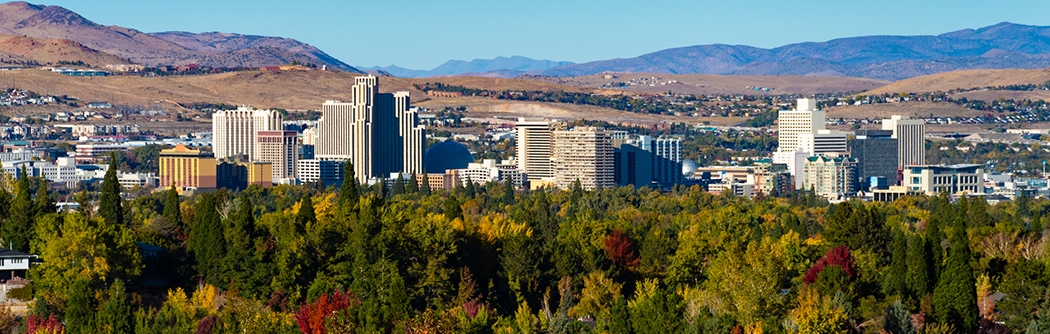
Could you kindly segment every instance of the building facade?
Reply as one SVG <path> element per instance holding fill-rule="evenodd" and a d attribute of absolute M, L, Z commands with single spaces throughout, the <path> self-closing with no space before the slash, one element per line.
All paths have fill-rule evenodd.
<path fill-rule="evenodd" d="M 882 120 L 882 129 L 892 131 L 892 138 L 898 139 L 898 166 L 901 167 L 917 165 L 925 165 L 926 161 L 925 128 L 925 121 L 922 119 L 912 119 L 906 116 L 894 115 L 889 119 Z"/>
<path fill-rule="evenodd" d="M 652 145 L 653 159 L 653 180 L 665 189 L 669 189 L 678 184 L 683 183 L 682 166 L 682 139 L 678 138 L 659 138 L 654 140 Z"/>
<path fill-rule="evenodd" d="M 179 189 L 213 189 L 217 187 L 217 174 L 215 157 L 211 153 L 188 149 L 180 144 L 171 149 L 162 150 L 159 156 L 159 168 L 160 188 L 167 188 L 173 185 Z"/>
<path fill-rule="evenodd" d="M 258 146 L 258 158 L 254 161 L 267 162 L 272 165 L 272 180 L 287 179 L 293 179 L 297 177 L 296 169 L 299 149 L 297 132 L 292 131 L 260 131 L 257 136 Z"/>
<path fill-rule="evenodd" d="M 778 139 L 779 145 L 778 150 L 786 152 L 790 152 L 798 150 L 799 146 L 799 135 L 805 133 L 816 133 L 817 131 L 825 129 L 825 112 L 821 110 L 817 110 L 817 103 L 815 99 L 805 99 L 798 99 L 796 110 L 783 110 L 778 112 Z"/>
<path fill-rule="evenodd" d="M 856 167 L 857 163 L 856 159 L 849 157 L 835 157 L 813 156 L 806 159 L 805 166 L 805 189 L 808 190 L 812 189 L 818 195 L 828 198 L 842 198 L 856 194 Z"/>
<path fill-rule="evenodd" d="M 925 165 L 909 166 L 904 168 L 902 184 L 909 190 L 922 192 L 928 195 L 933 196 L 945 192 L 952 194 L 962 193 L 979 194 L 984 193 L 984 174 L 983 165 L 975 164 L 958 164 L 956 165 Z"/>
<path fill-rule="evenodd" d="M 302 159 L 297 161 L 296 175 L 300 182 L 305 183 L 320 182 L 327 186 L 337 184 L 341 184 L 343 181 L 345 161 L 312 159 Z"/>
<path fill-rule="evenodd" d="M 611 135 L 607 131 L 593 127 L 577 127 L 571 130 L 561 130 L 553 132 L 553 156 L 555 185 L 560 188 L 567 189 L 571 187 L 578 179 L 583 189 L 590 190 L 601 188 L 609 188 L 615 186 L 615 176 L 614 155 Z"/>
<path fill-rule="evenodd" d="M 836 154 L 840 155 L 848 153 L 848 146 L 847 144 L 848 134 L 840 131 L 826 130 L 817 130 L 816 132 L 802 133 L 798 133 L 798 146 L 796 151 L 802 151 L 810 153 L 810 155 L 823 155 Z"/>
<path fill-rule="evenodd" d="M 857 130 L 855 138 L 849 142 L 850 155 L 857 159 L 858 189 L 868 189 L 870 177 L 885 177 L 888 185 L 898 185 L 898 140 L 892 137 L 892 131 L 880 130 Z"/>
<path fill-rule="evenodd" d="M 536 180 L 555 177 L 551 160 L 552 156 L 552 136 L 554 125 L 552 121 L 541 119 L 519 118 L 515 126 L 516 130 L 516 143 L 518 168 L 531 180 Z"/>
<path fill-rule="evenodd" d="M 247 106 L 243 106 L 235 110 L 220 111 L 213 114 L 212 121 L 213 151 L 217 159 L 222 159 L 239 156 L 244 157 L 251 161 L 259 161 L 257 134 L 263 131 L 282 131 L 283 116 L 277 110 L 256 110 Z"/>

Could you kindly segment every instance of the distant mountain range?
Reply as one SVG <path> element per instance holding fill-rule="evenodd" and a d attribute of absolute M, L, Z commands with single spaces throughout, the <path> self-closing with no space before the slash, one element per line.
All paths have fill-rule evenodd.
<path fill-rule="evenodd" d="M 456 60 L 450 60 L 431 70 L 418 70 L 408 69 L 393 65 L 384 67 L 360 67 L 365 70 L 380 71 L 394 76 L 415 78 L 422 77 L 428 77 L 462 75 L 491 76 L 502 77 L 515 77 L 522 74 L 544 71 L 559 67 L 573 64 L 572 62 L 544 60 L 537 60 L 520 56 L 498 57 L 492 59 L 475 59 L 470 61 Z"/>
<path fill-rule="evenodd" d="M 56 43 L 75 42 L 74 48 L 85 47 L 102 54 L 90 56 L 99 61 L 106 61 L 107 55 L 124 60 L 119 63 L 128 62 L 152 66 L 157 65 L 181 65 L 193 63 L 204 66 L 221 67 L 283 65 L 295 60 L 347 71 L 360 72 L 354 68 L 310 45 L 289 38 L 242 35 L 213 32 L 198 34 L 179 32 L 145 33 L 133 29 L 116 26 L 102 26 L 62 7 L 29 4 L 25 2 L 9 2 L 0 5 L 0 35 L 22 36 Z M 0 56 L 5 53 L 24 58 L 33 58 L 34 52 L 18 54 L 23 51 L 5 49 L 0 44 Z M 53 55 L 61 60 L 81 60 L 89 64 L 88 59 L 75 59 L 78 55 Z M 32 59 L 41 63 L 52 61 Z M 97 66 L 107 64 L 91 63 Z"/>

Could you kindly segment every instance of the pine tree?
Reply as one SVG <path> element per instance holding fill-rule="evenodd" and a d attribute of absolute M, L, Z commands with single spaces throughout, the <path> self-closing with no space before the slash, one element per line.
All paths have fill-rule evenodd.
<path fill-rule="evenodd" d="M 261 284 L 251 279 L 257 276 L 253 271 L 259 265 L 254 253 L 255 247 L 255 239 L 260 236 L 255 223 L 253 204 L 247 194 L 243 194 L 239 199 L 239 206 L 228 221 L 224 229 L 227 252 L 224 256 L 222 267 L 224 272 L 221 286 L 226 288 L 235 287 L 251 296 L 255 292 L 254 288 Z"/>
<path fill-rule="evenodd" d="M 309 195 L 305 195 L 301 201 L 300 207 L 298 212 L 296 216 L 296 222 L 299 226 L 306 227 L 310 226 L 317 222 L 315 210 L 311 197 Z"/>
<path fill-rule="evenodd" d="M 67 327 L 67 333 L 72 334 L 92 334 L 96 333 L 95 319 L 96 315 L 94 299 L 94 294 L 89 281 L 85 279 L 78 279 L 68 287 L 67 296 L 65 318 L 64 320 Z"/>
<path fill-rule="evenodd" d="M 11 208 L 12 202 L 11 194 L 6 187 L 0 185 L 0 217 L 8 217 L 9 212 Z M 5 172 L 0 171 L 0 180 L 7 176 Z"/>
<path fill-rule="evenodd" d="M 898 300 L 889 306 L 883 321 L 883 328 L 886 332 L 894 334 L 914 334 L 916 331 L 912 323 L 911 315 L 905 308 L 903 304 L 900 300 Z"/>
<path fill-rule="evenodd" d="M 933 214 L 929 219 L 925 231 L 925 235 L 927 243 L 927 247 L 930 254 L 931 262 L 931 271 L 932 275 L 929 277 L 931 285 L 935 285 L 939 278 L 944 261 L 944 249 L 942 245 L 944 238 L 944 233 L 941 224 L 941 217 L 937 214 Z"/>
<path fill-rule="evenodd" d="M 1000 317 L 1009 328 L 1015 332 L 1020 333 L 1033 321 L 1038 313 L 1046 314 L 1046 309 L 1041 309 L 1047 292 L 1047 286 L 1050 286 L 1050 276 L 1044 274 L 1047 268 L 1041 261 L 1022 258 L 1009 266 L 998 289 L 1006 295 L 1000 302 L 996 303 L 996 310 L 1000 313 Z"/>
<path fill-rule="evenodd" d="M 921 235 L 916 234 L 910 237 L 907 256 L 908 273 L 906 280 L 909 294 L 920 299 L 931 291 L 931 284 L 930 280 L 932 273 L 931 267 L 932 263 L 932 258 L 930 255 L 928 245 Z"/>
<path fill-rule="evenodd" d="M 217 210 L 213 194 L 202 194 L 195 206 L 195 223 L 191 229 L 190 241 L 197 263 L 198 273 L 203 276 L 205 281 L 214 285 L 220 285 L 222 271 L 221 264 L 222 257 L 225 252 L 225 241 L 221 219 Z"/>
<path fill-rule="evenodd" d="M 419 192 L 419 186 L 417 178 L 417 174 L 414 172 L 412 172 L 411 177 L 408 181 L 407 186 L 407 192 L 411 194 L 413 194 Z"/>
<path fill-rule="evenodd" d="M 426 196 L 430 196 L 432 192 L 429 182 L 429 179 L 428 174 L 424 174 L 422 179 L 421 186 L 421 192 Z"/>
<path fill-rule="evenodd" d="M 115 153 L 111 155 L 110 165 L 104 177 L 100 196 L 98 213 L 100 217 L 104 219 L 107 224 L 124 224 L 124 211 L 120 194 L 122 190 L 116 175 L 118 165 L 117 156 Z"/>
<path fill-rule="evenodd" d="M 35 211 L 36 215 L 38 216 L 57 212 L 57 208 L 54 201 L 49 194 L 47 181 L 42 176 L 39 180 L 38 188 L 35 200 L 36 200 Z"/>
<path fill-rule="evenodd" d="M 611 316 L 609 328 L 611 334 L 627 334 L 631 333 L 630 317 L 627 300 L 627 297 L 621 295 L 616 297 L 611 312 Z"/>
<path fill-rule="evenodd" d="M 901 230 L 895 233 L 891 255 L 891 262 L 889 270 L 886 274 L 883 288 L 885 295 L 904 295 L 906 292 L 906 280 L 908 275 L 907 252 L 908 254 L 907 243 L 907 238 Z"/>
<path fill-rule="evenodd" d="M 474 182 L 468 178 L 465 181 L 464 193 L 466 198 L 471 199 L 476 198 L 477 193 L 476 192 L 476 187 Z"/>
<path fill-rule="evenodd" d="M 16 192 L 14 200 L 11 207 L 10 214 L 2 229 L 3 235 L 4 247 L 10 247 L 14 250 L 25 252 L 29 251 L 29 237 L 32 232 L 33 215 L 34 207 L 29 192 L 30 184 L 25 168 L 23 165 L 16 187 Z"/>
<path fill-rule="evenodd" d="M 448 198 L 443 205 L 444 210 L 444 214 L 448 220 L 453 220 L 457 218 L 462 218 L 462 210 L 461 205 L 459 201 L 455 195 L 450 194 Z"/>
<path fill-rule="evenodd" d="M 947 262 L 934 292 L 933 304 L 936 317 L 941 323 L 950 323 L 965 333 L 976 333 L 979 314 L 975 287 L 976 281 L 970 261 L 972 255 L 964 230 L 961 223 L 953 228 L 950 247 Z"/>
<path fill-rule="evenodd" d="M 504 192 L 502 200 L 504 205 L 513 205 L 515 202 L 515 192 L 513 182 L 509 176 L 505 181 L 503 187 Z"/>
<path fill-rule="evenodd" d="M 165 202 L 163 210 L 163 216 L 166 222 L 177 229 L 185 231 L 185 227 L 182 221 L 182 215 L 180 205 L 181 204 L 179 195 L 173 183 L 165 195 Z"/>
<path fill-rule="evenodd" d="M 357 180 L 355 174 L 353 165 L 351 161 L 347 160 L 344 166 L 344 171 L 343 182 L 340 189 L 338 201 L 339 208 L 345 212 L 355 212 L 360 196 Z"/>
<path fill-rule="evenodd" d="M 109 299 L 103 303 L 97 315 L 97 321 L 99 333 L 133 333 L 133 323 L 134 317 L 131 307 L 128 302 L 125 290 L 125 285 L 121 280 L 117 280 L 112 285 L 109 291 Z"/>
<path fill-rule="evenodd" d="M 398 173 L 398 177 L 395 180 L 390 193 L 390 197 L 392 198 L 405 193 L 405 181 L 401 173 Z"/>

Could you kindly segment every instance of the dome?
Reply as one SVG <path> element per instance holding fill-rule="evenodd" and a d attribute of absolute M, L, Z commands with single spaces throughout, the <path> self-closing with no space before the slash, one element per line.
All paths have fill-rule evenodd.
<path fill-rule="evenodd" d="M 682 174 L 686 176 L 688 176 L 692 174 L 699 168 L 698 164 L 694 161 L 690 159 L 684 159 L 682 162 Z"/>
<path fill-rule="evenodd" d="M 475 161 L 470 151 L 463 145 L 453 141 L 445 141 L 432 146 L 426 152 L 425 157 L 426 173 L 439 173 L 444 174 L 447 169 L 460 169 L 467 168 L 469 163 L 473 163 Z"/>

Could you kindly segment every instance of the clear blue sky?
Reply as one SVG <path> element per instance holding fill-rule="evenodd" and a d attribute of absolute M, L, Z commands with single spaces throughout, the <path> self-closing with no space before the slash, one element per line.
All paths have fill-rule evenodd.
<path fill-rule="evenodd" d="M 212 31 L 290 37 L 316 46 L 352 66 L 395 65 L 417 69 L 430 69 L 450 59 L 469 59 L 519 55 L 533 58 L 582 62 L 605 59 L 633 57 L 662 49 L 710 43 L 742 44 L 768 48 L 796 42 L 817 41 L 863 35 L 930 35 L 968 28 L 977 28 L 1005 21 L 1034 25 L 1050 25 L 1050 15 L 1045 14 L 1046 0 L 1006 0 L 993 2 L 973 0 L 803 1 L 762 0 L 740 1 L 599 0 L 463 1 L 355 0 L 188 0 L 174 1 L 144 0 L 51 0 L 47 5 L 62 5 L 100 24 L 125 26 L 148 32 L 171 31 L 207 32 Z"/>

